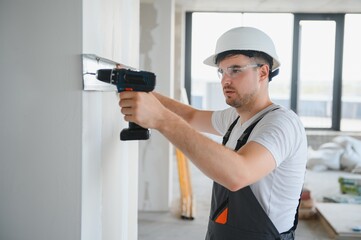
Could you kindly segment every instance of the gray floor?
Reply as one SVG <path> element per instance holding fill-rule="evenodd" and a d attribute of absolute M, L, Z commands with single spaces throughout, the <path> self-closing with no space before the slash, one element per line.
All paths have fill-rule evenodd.
<path fill-rule="evenodd" d="M 139 219 L 138 240 L 165 240 L 204 239 L 207 225 L 210 203 L 210 197 L 212 182 L 191 164 L 191 170 L 193 191 L 196 199 L 196 214 L 194 220 L 182 220 L 179 216 L 179 201 L 175 200 L 169 212 L 139 212 Z M 300 221 L 296 233 L 296 239 L 301 240 L 317 240 L 330 239 L 327 234 L 327 233 L 317 219 L 312 220 L 306 220 Z M 174 176 L 174 195 L 176 199 L 179 199 L 179 186 L 177 180 L 178 176 L 175 169 Z"/>
<path fill-rule="evenodd" d="M 204 239 L 206 230 L 206 218 L 203 216 L 199 216 L 192 221 L 182 220 L 177 217 L 165 212 L 161 213 L 153 212 L 155 213 L 146 213 L 144 212 L 139 215 L 140 219 L 139 224 L 139 240 L 167 240 L 171 239 L 173 240 L 196 239 Z M 317 220 L 308 220 L 306 221 L 300 221 L 296 234 L 296 239 L 301 240 L 317 240 L 330 239 L 323 228 Z"/>

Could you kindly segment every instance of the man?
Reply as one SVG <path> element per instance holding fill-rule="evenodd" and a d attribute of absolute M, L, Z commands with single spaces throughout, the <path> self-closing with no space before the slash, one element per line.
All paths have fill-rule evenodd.
<path fill-rule="evenodd" d="M 231 107 L 222 111 L 206 111 L 198 110 L 156 93 L 124 92 L 120 93 L 120 107 L 126 121 L 132 121 L 144 127 L 156 129 L 186 154 L 199 169 L 214 181 L 210 218 L 206 239 L 294 239 L 294 233 L 297 223 L 297 209 L 304 178 L 306 161 L 307 143 L 304 129 L 295 113 L 271 102 L 268 91 L 269 80 L 277 74 L 280 64 L 272 40 L 260 30 L 248 27 L 240 27 L 229 30 L 218 39 L 215 54 L 206 59 L 204 63 L 218 68 L 218 73 L 220 77 L 226 102 Z M 222 145 L 217 143 L 202 135 L 198 131 L 210 133 L 224 136 Z"/>

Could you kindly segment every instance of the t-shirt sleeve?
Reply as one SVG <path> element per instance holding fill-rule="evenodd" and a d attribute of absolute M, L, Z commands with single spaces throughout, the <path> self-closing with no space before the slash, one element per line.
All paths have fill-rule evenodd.
<path fill-rule="evenodd" d="M 237 113 L 234 108 L 226 108 L 228 109 L 218 111 L 214 111 L 212 115 L 212 124 L 216 131 L 217 131 L 222 135 L 224 135 L 227 131 L 230 125 L 237 117 L 238 116 Z"/>
<path fill-rule="evenodd" d="M 259 122 L 257 127 L 253 130 L 250 136 L 248 141 L 254 141 L 261 144 L 269 150 L 272 154 L 278 167 L 281 164 L 283 160 L 288 158 L 300 145 L 303 139 L 302 138 L 304 129 L 297 115 L 292 112 L 288 110 L 277 110 L 268 114 Z"/>

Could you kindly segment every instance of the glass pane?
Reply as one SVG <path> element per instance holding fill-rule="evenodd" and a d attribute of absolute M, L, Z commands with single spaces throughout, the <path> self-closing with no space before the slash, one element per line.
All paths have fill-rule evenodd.
<path fill-rule="evenodd" d="M 360 29 L 361 21 L 361 14 L 347 14 L 345 20 L 344 50 L 343 64 L 342 89 L 342 105 L 341 128 L 342 131 L 361 131 L 361 76 L 359 73 L 359 61 L 361 50 L 361 27 Z"/>
<path fill-rule="evenodd" d="M 217 76 L 216 69 L 203 64 L 203 60 L 214 53 L 216 42 L 219 36 L 233 27 L 246 26 L 256 27 L 267 33 L 274 40 L 281 63 L 280 74 L 270 83 L 270 94 L 273 101 L 289 108 L 290 96 L 291 74 L 292 52 L 293 20 L 293 15 L 284 13 L 277 14 L 271 13 L 267 14 L 259 13 L 193 13 L 192 22 L 192 70 L 191 74 L 192 82 L 192 106 L 214 110 L 221 109 L 228 107 L 225 103 L 223 94 L 221 88 L 221 84 Z"/>
<path fill-rule="evenodd" d="M 331 128 L 332 120 L 333 81 L 334 65 L 335 34 L 336 28 L 336 23 L 333 21 L 300 21 L 300 55 L 299 88 L 298 113 L 305 127 L 312 128 Z"/>

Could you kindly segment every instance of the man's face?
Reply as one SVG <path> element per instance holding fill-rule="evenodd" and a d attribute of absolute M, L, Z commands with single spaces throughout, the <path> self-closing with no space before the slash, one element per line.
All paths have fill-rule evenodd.
<path fill-rule="evenodd" d="M 226 58 L 220 62 L 218 66 L 224 95 L 227 104 L 233 107 L 242 109 L 246 109 L 252 105 L 255 100 L 256 100 L 259 88 L 259 83 L 258 70 L 260 66 L 255 63 L 252 59 L 246 56 L 242 55 L 237 55 Z"/>

